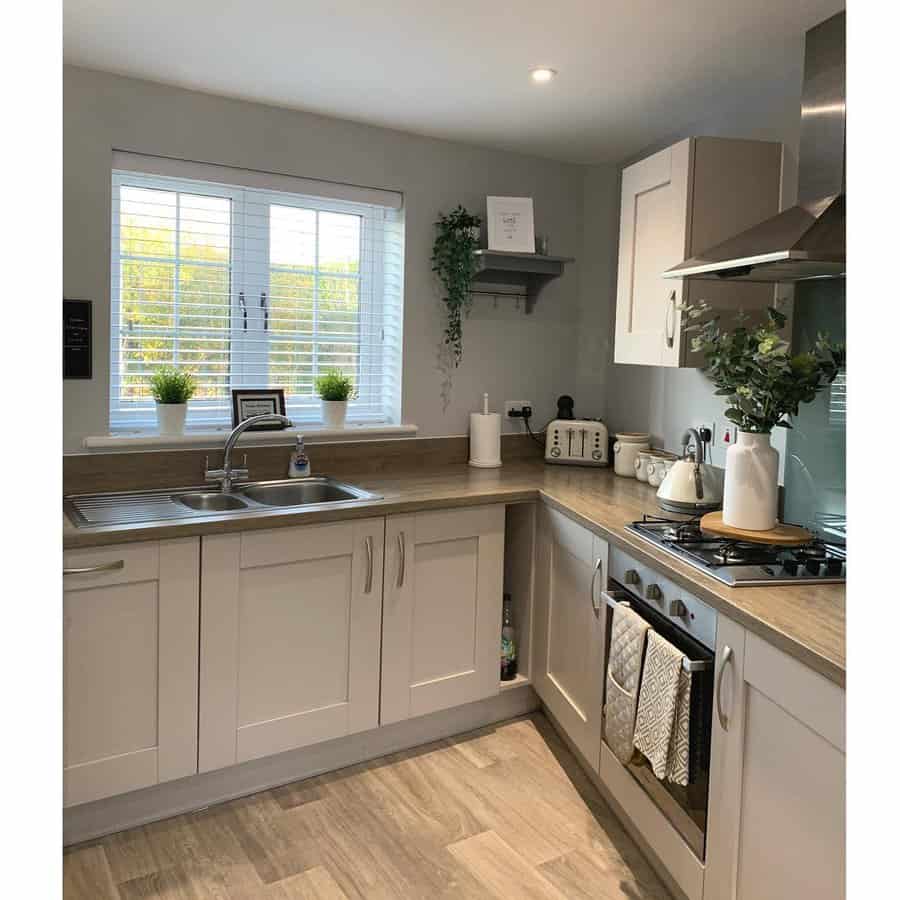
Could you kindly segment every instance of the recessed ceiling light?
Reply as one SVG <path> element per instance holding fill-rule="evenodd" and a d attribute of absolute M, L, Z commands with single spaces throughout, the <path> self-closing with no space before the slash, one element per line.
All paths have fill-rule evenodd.
<path fill-rule="evenodd" d="M 546 83 L 552 80 L 556 77 L 557 73 L 555 69 L 545 66 L 537 66 L 530 70 L 531 79 L 537 83 Z"/>

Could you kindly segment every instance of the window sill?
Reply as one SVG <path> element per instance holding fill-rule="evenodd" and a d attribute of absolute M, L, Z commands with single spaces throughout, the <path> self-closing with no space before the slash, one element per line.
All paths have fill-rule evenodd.
<path fill-rule="evenodd" d="M 378 438 L 395 438 L 416 436 L 418 429 L 417 425 L 348 425 L 340 430 L 322 427 L 294 428 L 275 431 L 245 431 L 236 442 L 241 446 L 292 444 L 301 433 L 309 444 L 330 441 L 348 441 Z M 90 436 L 83 439 L 83 448 L 92 451 L 116 451 L 201 448 L 220 449 L 231 429 L 223 428 L 214 431 L 190 432 L 180 435 L 161 435 L 157 433 L 126 432 L 110 435 Z"/>

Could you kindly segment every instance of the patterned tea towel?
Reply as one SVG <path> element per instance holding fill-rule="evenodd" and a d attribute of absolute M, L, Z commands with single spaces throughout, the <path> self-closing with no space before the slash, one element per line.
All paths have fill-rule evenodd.
<path fill-rule="evenodd" d="M 653 630 L 648 637 L 647 653 L 640 688 L 634 736 L 634 747 L 646 756 L 656 777 L 684 785 L 688 784 L 688 765 L 691 675 L 682 669 L 683 653 Z"/>

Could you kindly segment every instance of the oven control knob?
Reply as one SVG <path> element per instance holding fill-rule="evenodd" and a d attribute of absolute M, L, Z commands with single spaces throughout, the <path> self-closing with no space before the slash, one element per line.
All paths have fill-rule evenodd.
<path fill-rule="evenodd" d="M 688 611 L 682 600 L 677 598 L 669 601 L 666 610 L 667 616 L 682 618 L 686 616 Z"/>
<path fill-rule="evenodd" d="M 596 461 L 602 460 L 603 456 L 602 452 L 598 450 L 594 450 L 592 453 L 592 459 Z"/>
<path fill-rule="evenodd" d="M 633 569 L 630 569 L 625 572 L 624 577 L 624 581 L 626 585 L 633 585 L 637 584 L 641 580 L 637 571 Z"/>
<path fill-rule="evenodd" d="M 658 584 L 652 583 L 647 586 L 645 593 L 646 598 L 650 600 L 657 601 L 662 598 L 662 592 Z"/>
<path fill-rule="evenodd" d="M 553 446 L 550 451 L 551 456 L 555 458 L 560 456 L 561 452 L 559 447 Z"/>

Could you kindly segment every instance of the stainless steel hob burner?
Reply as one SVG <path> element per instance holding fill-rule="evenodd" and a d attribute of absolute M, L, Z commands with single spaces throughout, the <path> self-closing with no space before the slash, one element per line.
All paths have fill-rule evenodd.
<path fill-rule="evenodd" d="M 816 539 L 800 547 L 784 547 L 730 539 L 702 532 L 698 518 L 675 519 L 644 515 L 642 519 L 626 526 L 626 530 L 648 541 L 664 551 L 732 587 L 778 584 L 844 582 L 846 575 L 846 550 L 844 544 Z"/>

